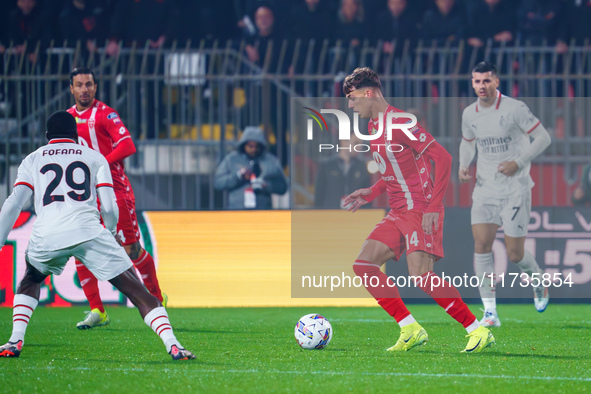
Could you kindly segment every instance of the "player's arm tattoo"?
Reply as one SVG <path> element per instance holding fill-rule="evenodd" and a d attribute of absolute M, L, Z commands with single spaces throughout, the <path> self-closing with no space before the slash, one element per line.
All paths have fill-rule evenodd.
<path fill-rule="evenodd" d="M 131 245 L 131 249 L 128 254 L 131 260 L 134 261 L 138 259 L 141 253 L 142 249 L 142 248 L 139 242 L 136 242 Z"/>

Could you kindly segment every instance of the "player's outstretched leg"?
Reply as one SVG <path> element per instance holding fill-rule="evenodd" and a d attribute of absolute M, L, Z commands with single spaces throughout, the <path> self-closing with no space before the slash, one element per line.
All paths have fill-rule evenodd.
<path fill-rule="evenodd" d="M 38 304 L 40 285 L 47 277 L 28 263 L 27 262 L 27 270 L 25 275 L 20 284 L 13 301 L 13 328 L 11 336 L 8 342 L 0 347 L 0 357 L 19 357 L 21 353 L 24 343 L 24 339 L 27 327 L 33 313 Z"/>
<path fill-rule="evenodd" d="M 379 261 L 384 262 L 395 257 L 390 248 L 381 242 L 369 238 L 365 243 L 359 256 L 352 267 L 357 276 L 365 279 L 364 284 L 369 292 L 377 301 L 380 306 L 390 315 L 394 318 L 401 328 L 400 336 L 396 344 L 387 350 L 391 352 L 407 351 L 424 344 L 428 342 L 428 336 L 425 330 L 416 321 L 406 307 L 400 296 L 398 289 L 392 281 L 388 282 L 388 278 L 385 274 L 381 272 L 379 264 L 373 263 L 370 261 Z"/>
<path fill-rule="evenodd" d="M 492 333 L 485 326 L 480 326 L 472 331 L 467 335 L 465 336 L 469 338 L 468 344 L 465 349 L 460 352 L 464 353 L 478 353 L 495 343 L 495 339 Z"/>
<path fill-rule="evenodd" d="M 144 284 L 150 293 L 158 299 L 166 309 L 168 298 L 160 289 L 154 261 L 151 255 L 146 250 L 142 248 L 139 242 L 134 243 L 125 247 L 135 267 L 138 271 Z"/>
<path fill-rule="evenodd" d="M 484 308 L 484 315 L 480 322 L 480 324 L 486 327 L 500 327 L 501 323 L 496 308 L 496 283 L 494 261 L 492 250 L 492 246 L 496 238 L 496 234 L 499 227 L 496 223 L 488 223 L 480 221 L 489 221 L 489 211 L 476 202 L 472 209 L 472 218 L 479 222 L 472 225 L 472 230 L 475 243 L 474 248 L 474 265 L 475 273 L 478 278 L 484 278 L 479 289 L 480 294 Z"/>
<path fill-rule="evenodd" d="M 91 311 L 87 315 L 84 320 L 77 323 L 76 327 L 81 330 L 104 326 L 110 324 L 110 319 L 104 308 L 99 292 L 98 283 L 97 279 L 83 263 L 76 259 L 75 261 L 78 277 L 82 288 L 86 297 L 89 302 Z"/>
<path fill-rule="evenodd" d="M 128 298 L 138 309 L 145 322 L 161 339 L 166 347 L 167 351 L 171 356 L 173 360 L 184 360 L 195 359 L 196 357 L 193 353 L 183 348 L 174 335 L 166 310 L 160 303 L 157 298 L 148 293 L 135 274 L 133 268 L 130 269 L 117 276 L 109 281 L 112 284 Z"/>
<path fill-rule="evenodd" d="M 484 281 L 479 288 L 479 292 L 484 306 L 484 315 L 479 323 L 485 327 L 500 327 L 501 323 L 496 310 L 496 285 L 494 275 L 494 263 L 492 251 L 487 253 L 475 253 L 474 257 L 475 273 L 478 278 L 484 278 Z"/>
<path fill-rule="evenodd" d="M 499 327 L 502 325 L 501 324 L 500 320 L 496 311 L 492 312 L 486 309 L 482 311 L 484 312 L 483 317 L 480 321 L 480 324 L 485 327 Z"/>
<path fill-rule="evenodd" d="M 473 353 L 477 353 L 490 346 L 495 343 L 494 337 L 488 328 L 482 326 L 463 301 L 457 289 L 431 271 L 423 275 L 418 282 L 420 288 L 428 294 L 453 318 L 461 324 L 466 330 L 470 339 L 466 347 L 462 352 Z"/>
<path fill-rule="evenodd" d="M 416 322 L 409 324 L 401 327 L 401 331 L 400 336 L 398 340 L 395 345 L 386 350 L 390 352 L 407 351 L 415 347 L 420 346 L 428 342 L 428 336 L 426 332 L 423 327 Z"/>
<path fill-rule="evenodd" d="M 533 286 L 534 296 L 534 305 L 537 311 L 541 313 L 545 311 L 549 302 L 549 295 L 548 288 L 541 284 L 544 271 L 539 266 L 532 254 L 527 251 L 524 251 L 522 259 L 516 263 L 522 271 L 532 278 L 534 273 L 540 282 L 539 286 Z"/>
<path fill-rule="evenodd" d="M 38 303 L 38 299 L 24 294 L 15 294 L 13 302 L 13 330 L 10 338 L 8 342 L 0 348 L 0 356 L 5 357 L 19 357 L 24 343 L 24 339 L 27 327 L 31 317 Z"/>
<path fill-rule="evenodd" d="M 549 293 L 548 288 L 541 284 L 538 286 L 534 286 L 533 291 L 534 289 L 534 305 L 537 311 L 541 313 L 545 311 L 549 302 Z"/>
<path fill-rule="evenodd" d="M 468 345 L 464 350 L 466 352 L 478 352 L 494 343 L 494 337 L 487 328 L 482 326 L 463 301 L 457 289 L 450 283 L 432 272 L 434 258 L 430 254 L 420 251 L 416 251 L 407 256 L 409 272 L 414 277 L 419 277 L 416 281 L 417 286 L 430 296 L 453 318 L 461 324 L 466 330 L 470 339 Z M 477 346 L 475 346 L 471 338 L 478 337 Z"/>

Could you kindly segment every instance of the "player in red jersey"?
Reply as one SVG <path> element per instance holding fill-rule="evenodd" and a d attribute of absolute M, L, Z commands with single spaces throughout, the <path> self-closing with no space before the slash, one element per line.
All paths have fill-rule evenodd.
<path fill-rule="evenodd" d="M 87 68 L 76 68 L 70 74 L 70 90 L 75 100 L 76 104 L 66 111 L 76 117 L 79 139 L 79 143 L 101 153 L 109 163 L 119 210 L 119 220 L 117 226 L 117 232 L 122 244 L 140 275 L 149 292 L 159 300 L 166 307 L 167 296 L 161 292 L 156 274 L 155 264 L 152 257 L 140 244 L 140 235 L 135 208 L 135 198 L 130 184 L 125 174 L 123 160 L 136 152 L 130 133 L 122 122 L 117 112 L 105 104 L 95 99 L 97 86 L 93 71 Z M 80 261 L 76 260 L 76 268 L 82 288 L 90 304 L 91 311 L 84 320 L 77 324 L 77 328 L 86 329 L 109 324 L 110 320 L 104 308 L 99 292 L 97 279 Z"/>
<path fill-rule="evenodd" d="M 344 80 L 343 89 L 349 101 L 349 106 L 363 118 L 370 118 L 369 131 L 372 135 L 381 128 L 383 132 L 380 137 L 371 141 L 371 151 L 383 177 L 371 187 L 357 190 L 346 197 L 344 202 L 352 213 L 384 192 L 388 193 L 390 212 L 375 228 L 365 241 L 353 267 L 357 276 L 370 278 L 363 283 L 379 305 L 395 319 L 401 328 L 400 338 L 388 351 L 407 351 L 428 341 L 427 333 L 415 320 L 401 299 L 397 288 L 379 268 L 390 259 L 397 261 L 406 250 L 409 273 L 419 287 L 434 299 L 452 317 L 464 326 L 470 339 L 463 352 L 479 352 L 494 343 L 494 338 L 488 329 L 482 326 L 463 301 L 457 289 L 433 272 L 434 262 L 443 257 L 442 236 L 444 211 L 443 199 L 451 173 L 451 155 L 427 132 L 419 124 L 405 129 L 417 139 L 411 139 L 403 130 L 395 129 L 392 133 L 391 139 L 387 139 L 387 120 L 403 125 L 411 120 L 407 117 L 396 117 L 396 113 L 403 112 L 388 104 L 383 96 L 379 78 L 373 70 L 366 67 L 357 69 Z M 435 163 L 437 171 L 435 181 L 431 177 L 431 160 Z M 381 113 L 384 124 L 379 126 Z"/>

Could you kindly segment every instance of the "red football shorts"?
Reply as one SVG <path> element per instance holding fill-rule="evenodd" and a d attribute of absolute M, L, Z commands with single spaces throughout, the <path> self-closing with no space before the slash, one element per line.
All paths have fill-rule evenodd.
<path fill-rule="evenodd" d="M 395 213 L 391 211 L 374 229 L 367 238 L 379 241 L 385 244 L 394 252 L 397 261 L 406 250 L 407 255 L 415 251 L 422 251 L 434 255 L 436 261 L 444 257 L 443 246 L 443 229 L 444 211 L 440 212 L 438 220 L 438 230 L 430 235 L 426 235 L 422 228 L 422 220 L 423 212 L 416 210 L 413 210 L 401 213 Z"/>
<path fill-rule="evenodd" d="M 135 207 L 135 198 L 131 187 L 128 182 L 129 190 L 125 189 L 122 190 L 118 188 L 115 191 L 119 213 L 119 218 L 117 226 L 117 232 L 121 237 L 123 245 L 129 245 L 139 241 L 140 239 L 140 232 Z"/>
<path fill-rule="evenodd" d="M 140 239 L 140 232 L 135 209 L 135 198 L 131 186 L 127 180 L 124 185 L 116 184 L 115 192 L 119 213 L 119 217 L 117 225 L 117 232 L 121 239 L 123 245 L 129 245 L 139 241 Z M 100 211 L 100 201 L 98 201 L 98 207 Z"/>

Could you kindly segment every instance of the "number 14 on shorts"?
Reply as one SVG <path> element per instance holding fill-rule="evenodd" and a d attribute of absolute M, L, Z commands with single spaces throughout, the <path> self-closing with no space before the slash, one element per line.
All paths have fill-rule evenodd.
<path fill-rule="evenodd" d="M 411 244 L 412 245 L 415 247 L 417 247 L 419 243 L 418 237 L 417 235 L 417 231 L 414 231 L 411 236 L 409 242 L 409 235 L 407 234 L 405 235 L 406 243 L 406 248 L 409 249 Z"/>

